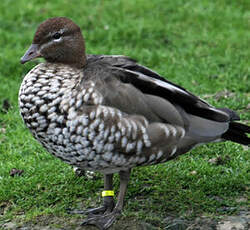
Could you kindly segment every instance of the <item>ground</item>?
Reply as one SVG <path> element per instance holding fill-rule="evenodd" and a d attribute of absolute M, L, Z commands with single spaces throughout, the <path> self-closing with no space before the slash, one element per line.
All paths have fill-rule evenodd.
<path fill-rule="evenodd" d="M 116 222 L 109 230 L 124 230 L 128 229 L 133 230 L 156 230 L 160 229 L 171 230 L 211 230 L 248 230 L 250 227 L 250 212 L 243 211 L 237 214 L 239 215 L 231 216 L 222 216 L 219 218 L 215 219 L 202 216 L 194 219 L 188 220 L 181 217 L 179 218 L 167 216 L 163 221 L 162 228 L 156 225 L 156 223 L 149 223 L 145 221 L 139 221 L 134 218 L 123 218 Z M 98 229 L 92 226 L 88 226 L 84 227 L 80 226 L 82 221 L 78 219 L 63 218 L 59 218 L 54 216 L 44 216 L 31 221 L 24 224 L 20 224 L 13 222 L 7 222 L 2 225 L 2 229 L 6 230 L 10 229 L 14 230 L 58 230 L 62 229 L 67 230 L 94 230 Z"/>
<path fill-rule="evenodd" d="M 95 174 L 94 178 L 78 177 L 69 166 L 47 153 L 33 138 L 24 125 L 19 114 L 17 101 L 19 88 L 24 75 L 42 59 L 23 65 L 19 64 L 20 58 L 31 43 L 36 27 L 47 18 L 55 16 L 68 16 L 82 28 L 85 37 L 87 53 L 98 54 L 123 54 L 133 58 L 204 99 L 217 107 L 229 107 L 239 114 L 243 123 L 250 125 L 250 71 L 249 67 L 250 53 L 250 4 L 243 0 L 234 1 L 226 0 L 215 1 L 207 0 L 148 1 L 138 0 L 95 1 L 91 0 L 81 1 L 58 0 L 46 2 L 39 0 L 30 1 L 22 0 L 16 1 L 6 0 L 0 2 L 0 45 L 1 49 L 0 76 L 0 228 L 19 229 L 80 229 L 79 224 L 84 217 L 67 214 L 67 208 L 82 208 L 93 207 L 101 203 L 100 195 L 103 183 L 101 174 Z M 227 229 L 229 222 L 238 223 L 236 229 L 245 229 L 249 220 L 249 183 L 250 179 L 249 168 L 249 148 L 227 142 L 202 146 L 179 158 L 164 164 L 134 169 L 129 186 L 122 218 L 111 229 L 123 229 L 128 225 L 127 229 L 200 229 L 196 226 L 216 228 L 222 230 Z M 119 182 L 115 177 L 115 192 L 117 193 Z"/>

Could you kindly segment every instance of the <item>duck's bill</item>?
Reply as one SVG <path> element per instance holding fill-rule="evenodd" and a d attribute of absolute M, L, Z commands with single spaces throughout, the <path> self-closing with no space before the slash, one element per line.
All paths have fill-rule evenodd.
<path fill-rule="evenodd" d="M 41 57 L 41 56 L 38 49 L 38 45 L 36 44 L 32 44 L 21 59 L 20 60 L 21 64 L 23 64 L 27 62 L 36 58 Z"/>

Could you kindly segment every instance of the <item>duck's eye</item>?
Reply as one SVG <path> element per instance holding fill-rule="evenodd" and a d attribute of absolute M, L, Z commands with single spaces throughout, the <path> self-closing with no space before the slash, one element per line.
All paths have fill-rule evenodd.
<path fill-rule="evenodd" d="M 53 39 L 60 39 L 61 35 L 61 34 L 57 32 L 53 35 Z"/>

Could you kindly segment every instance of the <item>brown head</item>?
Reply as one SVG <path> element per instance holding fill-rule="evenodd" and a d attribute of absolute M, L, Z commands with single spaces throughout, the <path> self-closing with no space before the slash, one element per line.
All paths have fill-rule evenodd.
<path fill-rule="evenodd" d="M 21 59 L 22 64 L 39 57 L 43 57 L 46 61 L 54 63 L 59 63 L 66 64 L 80 68 L 84 66 L 86 61 L 84 40 L 79 26 L 78 26 L 71 20 L 67 18 L 63 17 L 54 17 L 56 18 L 51 18 L 40 24 L 35 34 L 32 44 Z"/>

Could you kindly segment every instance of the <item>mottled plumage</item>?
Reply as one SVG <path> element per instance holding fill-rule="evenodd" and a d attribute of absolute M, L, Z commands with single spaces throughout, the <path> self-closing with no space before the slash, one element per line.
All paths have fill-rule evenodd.
<path fill-rule="evenodd" d="M 116 91 L 106 92 L 108 89 L 121 87 L 122 93 L 126 94 L 128 86 L 120 81 L 116 78 L 112 79 L 112 75 L 96 77 L 88 76 L 84 71 L 59 64 L 43 63 L 37 66 L 26 75 L 21 86 L 19 97 L 20 110 L 24 121 L 35 137 L 47 150 L 68 163 L 78 167 L 90 170 L 97 170 L 105 174 L 111 173 L 141 165 L 153 164 L 166 161 L 176 153 L 178 140 L 184 137 L 185 133 L 185 129 L 176 125 L 161 123 L 161 119 L 151 111 L 146 114 L 147 105 L 146 101 L 141 101 L 138 107 L 123 109 L 122 108 L 126 103 L 111 107 L 112 101 L 118 100 L 116 104 L 126 96 L 117 99 Z M 135 115 L 145 110 L 145 116 Z M 134 94 L 128 94 L 134 97 L 137 92 L 134 88 Z M 149 123 L 153 118 L 156 123 Z M 132 103 L 132 99 L 127 96 L 130 101 L 128 104 Z M 168 142 L 167 149 L 165 145 L 166 140 Z M 129 109 L 134 110 L 131 114 Z M 125 86 L 119 86 L 120 83 Z"/>
<path fill-rule="evenodd" d="M 115 207 L 113 197 L 104 197 L 104 203 L 102 207 L 86 212 L 90 213 L 102 213 L 102 215 L 89 216 L 84 224 L 94 224 L 101 229 L 106 229 L 110 226 L 122 209 L 124 198 L 131 169 L 136 166 L 149 165 L 165 162 L 185 153 L 196 146 L 205 143 L 223 140 L 231 140 L 243 144 L 249 144 L 249 139 L 246 134 L 250 132 L 248 126 L 233 122 L 239 119 L 236 113 L 229 109 L 217 109 L 181 87 L 166 80 L 155 72 L 124 56 L 100 55 L 85 55 L 85 47 L 80 28 L 67 18 L 52 18 L 42 23 L 38 28 L 31 46 L 20 61 L 24 63 L 38 57 L 43 57 L 48 62 L 37 65 L 26 75 L 22 83 L 19 94 L 19 102 L 21 114 L 25 123 L 35 137 L 49 152 L 66 162 L 81 169 L 102 172 L 105 176 L 104 190 L 112 190 L 112 174 L 118 172 L 121 180 L 120 191 L 117 203 Z"/>

